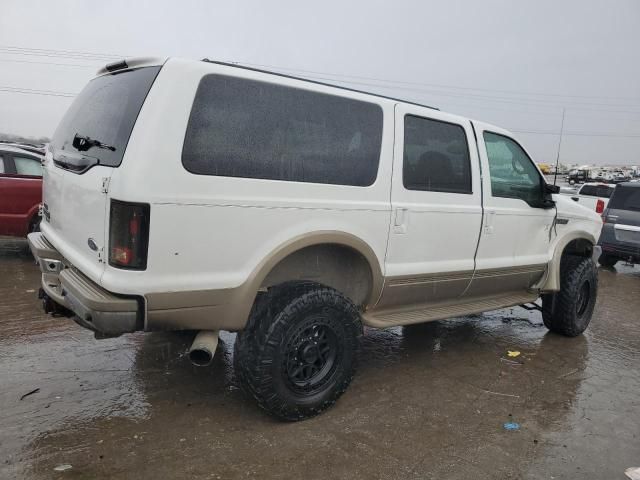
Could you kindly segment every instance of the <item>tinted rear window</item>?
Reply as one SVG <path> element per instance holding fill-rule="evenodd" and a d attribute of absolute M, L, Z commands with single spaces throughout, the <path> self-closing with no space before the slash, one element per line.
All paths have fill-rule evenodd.
<path fill-rule="evenodd" d="M 457 193 L 471 193 L 471 183 L 470 160 L 466 134 L 462 126 L 455 124 L 406 114 L 404 125 L 403 182 L 406 189 L 411 190 Z"/>
<path fill-rule="evenodd" d="M 606 186 L 602 185 L 584 185 L 580 191 L 581 195 L 598 197 L 605 198 L 610 198 L 613 191 L 613 187 Z"/>
<path fill-rule="evenodd" d="M 55 157 L 64 149 L 66 161 L 73 162 L 74 154 L 80 154 L 72 145 L 75 134 L 86 136 L 115 148 L 115 151 L 94 147 L 81 154 L 85 157 L 91 157 L 98 160 L 100 164 L 114 167 L 120 165 L 132 130 L 143 103 L 161 67 L 145 67 L 101 76 L 92 80 L 76 98 L 57 128 L 51 143 Z"/>
<path fill-rule="evenodd" d="M 631 210 L 636 211 L 640 211 L 640 187 L 627 187 L 618 185 L 615 189 L 608 206 L 611 209 Z"/>
<path fill-rule="evenodd" d="M 182 159 L 185 168 L 194 174 L 359 186 L 369 186 L 376 180 L 381 146 L 383 113 L 378 105 L 347 98 L 262 82 L 212 74 L 204 77 L 199 84 L 188 125 L 183 148 Z"/>

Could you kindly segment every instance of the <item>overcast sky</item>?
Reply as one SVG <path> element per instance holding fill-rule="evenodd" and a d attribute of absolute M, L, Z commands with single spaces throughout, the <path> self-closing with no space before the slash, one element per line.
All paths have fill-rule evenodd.
<path fill-rule="evenodd" d="M 50 135 L 73 98 L 59 94 L 77 94 L 108 57 L 152 55 L 218 59 L 260 65 L 369 90 L 433 105 L 444 110 L 487 121 L 513 130 L 537 161 L 555 162 L 563 107 L 567 108 L 561 156 L 562 163 L 640 164 L 640 0 L 596 0 L 372 1 L 204 1 L 56 1 L 2 0 L 0 19 L 0 132 L 33 136 Z M 99 54 L 100 58 L 77 53 Z"/>

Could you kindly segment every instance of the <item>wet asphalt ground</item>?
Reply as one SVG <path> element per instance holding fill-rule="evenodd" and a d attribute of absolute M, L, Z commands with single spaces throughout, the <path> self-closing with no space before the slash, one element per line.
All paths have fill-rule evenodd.
<path fill-rule="evenodd" d="M 211 368 L 193 368 L 184 354 L 191 338 L 188 334 L 146 333 L 99 341 L 69 319 L 45 317 L 36 298 L 40 274 L 23 241 L 0 239 L 0 478 L 150 478 L 423 479 L 623 479 L 626 467 L 640 467 L 640 269 L 619 264 L 615 269 L 601 269 L 599 298 L 590 328 L 582 337 L 568 339 L 547 332 L 538 313 L 516 308 L 407 328 L 366 331 L 356 379 L 334 408 L 314 419 L 292 424 L 276 422 L 262 412 L 236 388 L 232 365 L 234 334 L 224 334 Z M 507 422 L 519 424 L 515 431 L 503 428 Z M 508 357 L 508 350 L 522 352 L 518 357 Z M 63 464 L 67 471 L 54 471 Z"/>

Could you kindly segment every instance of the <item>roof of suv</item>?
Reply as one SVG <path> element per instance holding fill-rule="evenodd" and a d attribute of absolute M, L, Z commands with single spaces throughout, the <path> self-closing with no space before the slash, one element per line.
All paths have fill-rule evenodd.
<path fill-rule="evenodd" d="M 383 99 L 417 106 L 439 111 L 439 108 L 399 98 L 387 96 L 372 92 L 355 89 L 340 85 L 323 82 L 304 77 L 295 76 L 275 71 L 261 69 L 241 64 L 212 60 L 205 58 L 199 61 L 197 60 L 188 60 L 194 62 L 204 62 L 216 65 L 267 74 L 284 78 L 292 79 L 304 82 L 338 89 L 351 92 L 363 94 Z M 114 72 L 149 66 L 158 66 L 163 65 L 174 57 L 137 57 L 124 59 L 107 65 L 97 71 L 96 76 L 106 75 Z M 470 118 L 446 112 L 449 114 L 460 119 L 473 121 L 499 133 L 509 132 L 505 129 L 485 122 L 479 122 Z"/>

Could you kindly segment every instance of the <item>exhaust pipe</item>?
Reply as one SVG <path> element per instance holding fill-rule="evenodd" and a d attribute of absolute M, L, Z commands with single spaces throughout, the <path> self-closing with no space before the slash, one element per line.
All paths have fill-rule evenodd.
<path fill-rule="evenodd" d="M 198 332 L 188 352 L 190 361 L 197 366 L 207 366 L 211 364 L 213 359 L 218 342 L 218 331 L 208 331 L 204 330 L 199 332 Z"/>

